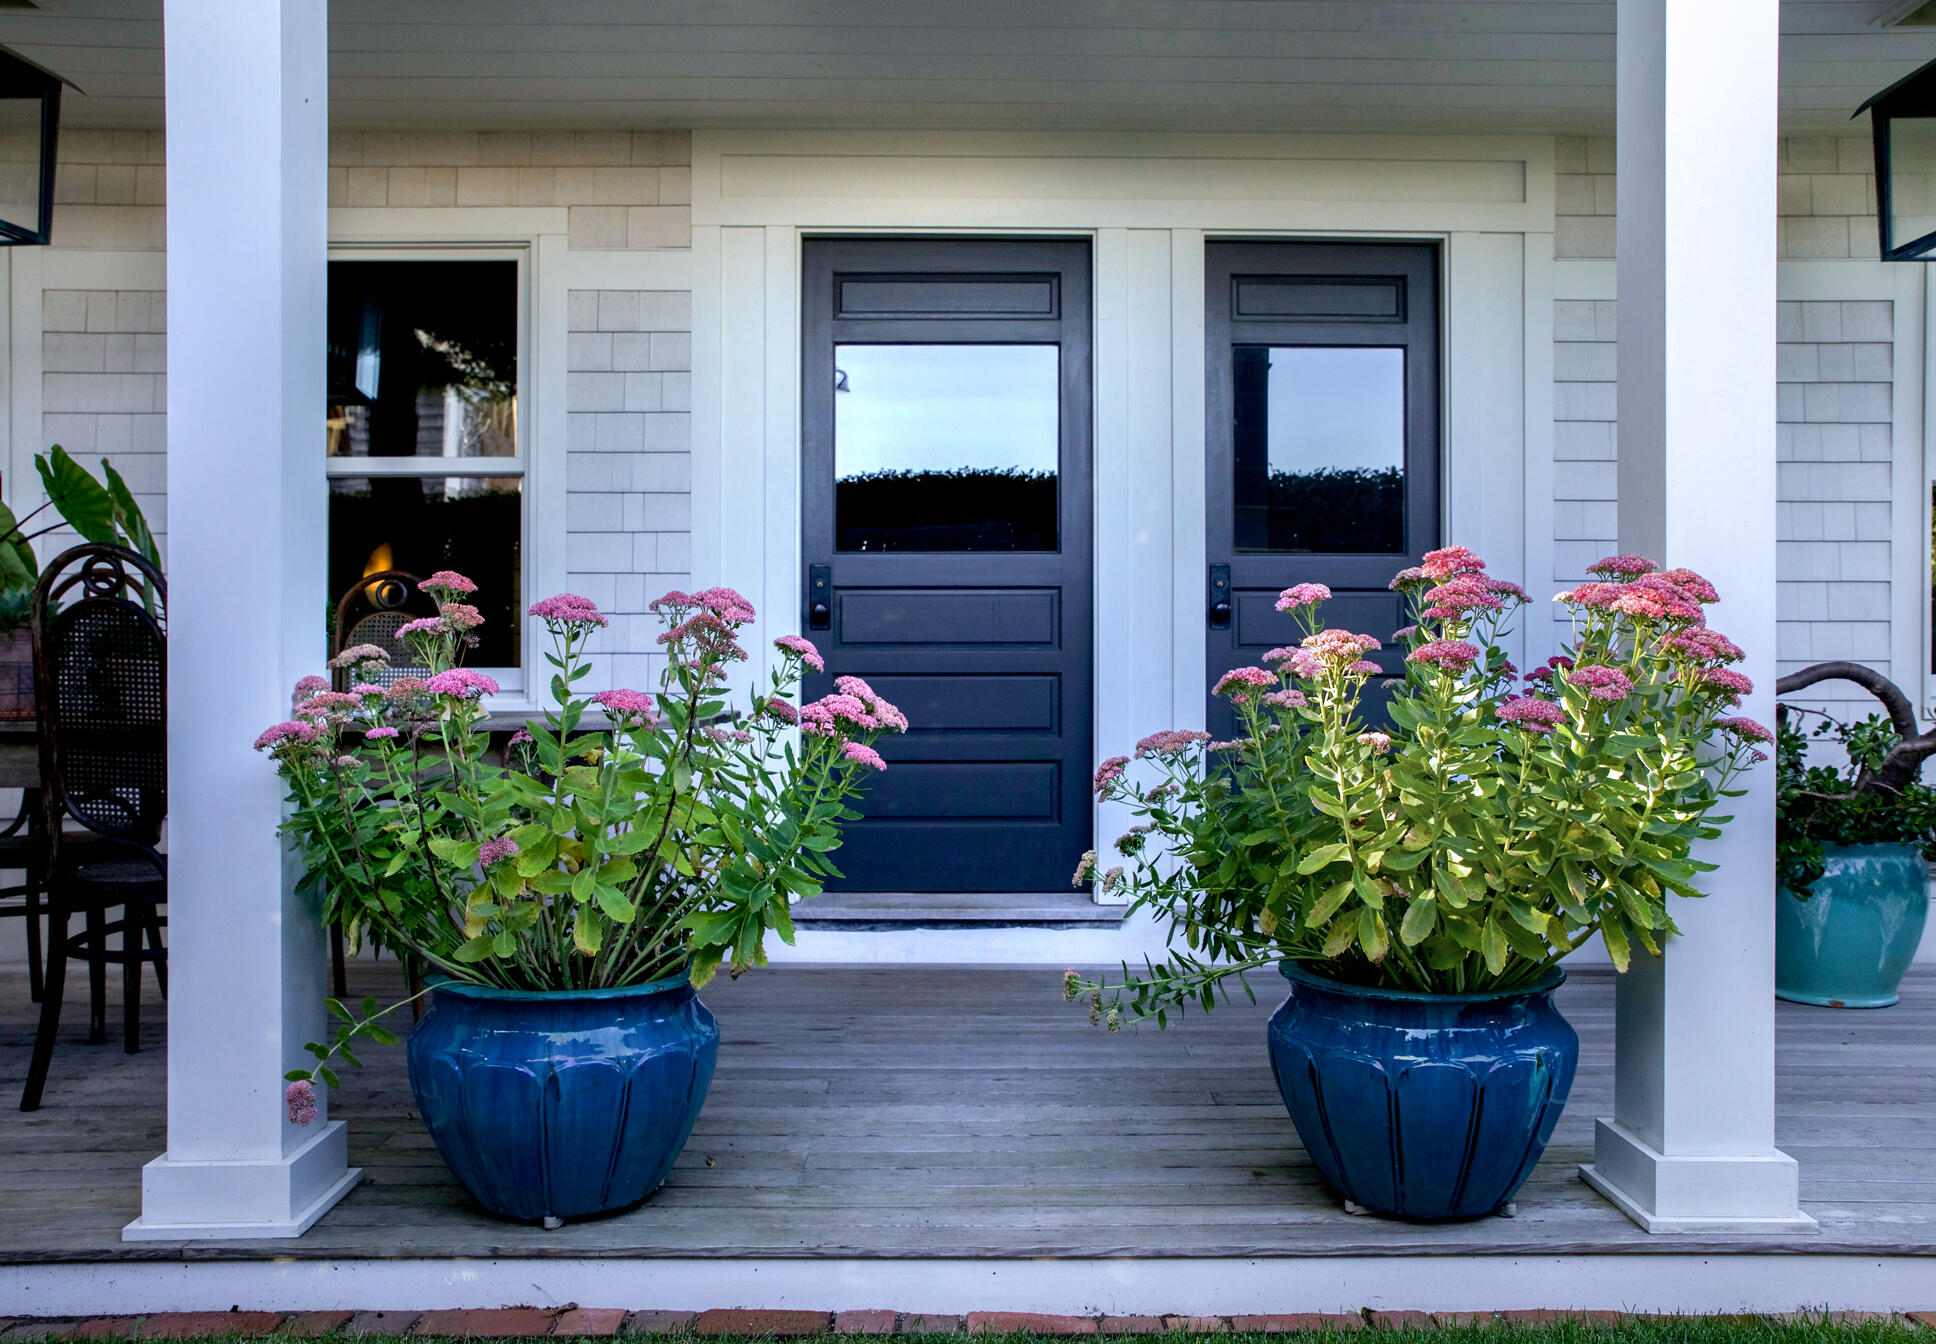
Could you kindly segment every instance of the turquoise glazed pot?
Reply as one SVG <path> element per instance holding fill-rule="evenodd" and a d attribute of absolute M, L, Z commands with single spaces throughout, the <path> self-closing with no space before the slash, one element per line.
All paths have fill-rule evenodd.
<path fill-rule="evenodd" d="M 690 1135 L 713 1076 L 719 1036 L 715 1020 L 683 976 L 623 989 L 563 992 L 520 992 L 446 981 L 434 987 L 430 1010 L 407 1038 L 407 1059 L 413 1093 L 436 1147 L 454 1175 L 489 1211 L 515 1219 L 566 1219 L 610 1212 L 641 1202 L 663 1182 Z"/>
<path fill-rule="evenodd" d="M 1492 1213 L 1508 1203 L 1537 1163 L 1563 1110 L 1577 1065 L 1578 1037 L 1551 1000 L 1565 973 L 1554 967 L 1530 987 L 1496 994 L 1438 995 L 1364 987 L 1331 981 L 1286 961 L 1280 968 L 1292 990 L 1268 1023 L 1273 1072 L 1300 1137 L 1325 1179 L 1348 1200 L 1373 1210 L 1419 1220 L 1467 1219 Z"/>
<path fill-rule="evenodd" d="M 1917 848 L 1893 845 L 1832 846 L 1825 846 L 1826 871 L 1806 901 L 1781 888 L 1776 901 L 1776 993 L 1782 999 L 1809 1004 L 1853 1008 L 1887 1007 L 1898 1002 L 1897 988 L 1919 945 L 1927 916 L 1926 865 Z"/>

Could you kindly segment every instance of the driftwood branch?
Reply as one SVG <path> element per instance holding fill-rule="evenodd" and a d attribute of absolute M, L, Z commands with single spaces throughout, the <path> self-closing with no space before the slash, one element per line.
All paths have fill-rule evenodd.
<path fill-rule="evenodd" d="M 1919 777 L 1924 763 L 1936 750 L 1936 729 L 1918 734 L 1914 706 L 1906 694 L 1892 681 L 1868 666 L 1848 661 L 1831 661 L 1810 666 L 1777 680 L 1777 694 L 1789 695 L 1824 681 L 1839 680 L 1851 682 L 1870 692 L 1883 706 L 1900 740 L 1876 771 L 1861 770 L 1852 794 L 1896 794 Z M 1778 721 L 1785 716 L 1785 706 L 1778 706 Z"/>

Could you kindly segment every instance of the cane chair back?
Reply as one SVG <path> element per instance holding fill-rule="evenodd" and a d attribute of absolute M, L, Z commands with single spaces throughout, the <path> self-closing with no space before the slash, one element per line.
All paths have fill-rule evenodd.
<path fill-rule="evenodd" d="M 389 570 L 363 576 L 338 600 L 333 627 L 332 655 L 362 643 L 381 648 L 390 658 L 390 663 L 374 676 L 375 684 L 388 685 L 402 677 L 423 675 L 429 670 L 418 663 L 416 651 L 396 637 L 399 629 L 412 620 L 437 615 L 438 605 L 421 588 L 415 575 L 403 571 Z M 339 671 L 335 679 L 337 690 L 348 689 L 348 672 Z"/>

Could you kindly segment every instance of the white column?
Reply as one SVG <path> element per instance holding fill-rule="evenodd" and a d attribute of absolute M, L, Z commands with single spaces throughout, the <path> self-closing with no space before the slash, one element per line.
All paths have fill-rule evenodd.
<path fill-rule="evenodd" d="M 1772 725 L 1775 675 L 1775 401 L 1777 0 L 1618 0 L 1619 547 L 1702 572 L 1722 591 L 1711 620 L 1749 653 L 1744 669 L 1757 686 L 1740 711 Z M 1702 845 L 1700 856 L 1720 867 L 1702 877 L 1707 898 L 1673 903 L 1680 931 L 1658 959 L 1638 958 L 1617 989 L 1615 1116 L 1600 1120 L 1587 1180 L 1649 1231 L 1795 1229 L 1814 1225 L 1798 1208 L 1797 1165 L 1774 1145 L 1773 768 L 1752 771 L 1722 839 Z"/>
<path fill-rule="evenodd" d="M 325 0 L 166 0 L 165 13 L 167 180 L 169 616 L 171 848 L 168 1151 L 144 1168 L 142 1217 L 123 1231 L 127 1239 L 299 1235 L 355 1183 L 341 1122 L 289 1123 L 282 1100 L 282 1073 L 307 1061 L 302 1044 L 322 1035 L 323 939 L 312 904 L 293 895 L 294 865 L 276 835 L 283 791 L 270 762 L 250 748 L 256 733 L 288 715 L 290 685 L 324 661 L 325 486 L 323 464 L 327 118 Z"/>

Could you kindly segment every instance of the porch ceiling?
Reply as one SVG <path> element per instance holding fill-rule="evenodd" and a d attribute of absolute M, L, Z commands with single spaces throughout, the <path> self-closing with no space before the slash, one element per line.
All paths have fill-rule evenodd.
<path fill-rule="evenodd" d="M 331 124 L 344 128 L 706 127 L 764 125 L 1146 130 L 1514 130 L 1610 134 L 1614 113 L 1614 0 L 1062 0 L 979 0 L 971 5 L 928 0 L 548 0 L 337 0 L 331 4 Z M 0 40 L 72 78 L 88 92 L 65 109 L 74 125 L 159 126 L 162 120 L 162 0 L 12 0 L 43 7 L 0 10 Z M 1783 129 L 1838 129 L 1864 98 L 1936 55 L 1936 30 L 1882 29 L 1873 22 L 1891 0 L 1789 0 L 1781 5 Z"/>

